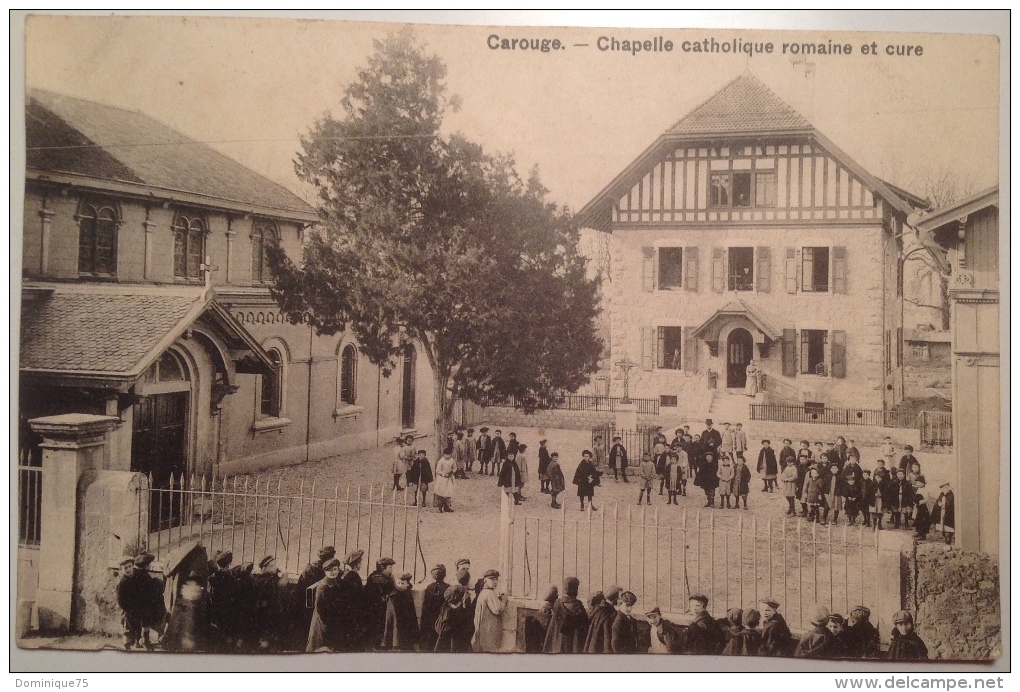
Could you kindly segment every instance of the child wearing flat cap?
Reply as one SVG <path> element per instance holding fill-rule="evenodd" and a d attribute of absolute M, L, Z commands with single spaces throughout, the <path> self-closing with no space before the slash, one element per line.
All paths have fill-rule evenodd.
<path fill-rule="evenodd" d="M 619 597 L 616 616 L 611 627 L 610 649 L 612 653 L 622 654 L 637 653 L 637 637 L 636 622 L 632 615 L 633 607 L 637 601 L 636 595 L 629 591 L 625 591 Z"/>
<path fill-rule="evenodd" d="M 725 634 L 714 618 L 713 619 L 707 609 L 709 600 L 705 595 L 695 593 L 689 597 L 689 610 L 695 616 L 688 627 L 687 636 L 687 648 L 686 653 L 696 655 L 718 655 L 725 644 Z"/>
<path fill-rule="evenodd" d="M 914 629 L 914 623 L 912 615 L 908 611 L 902 610 L 894 614 L 893 618 L 894 628 L 887 657 L 891 660 L 928 660 L 928 651 L 926 645 L 917 634 Z"/>
<path fill-rule="evenodd" d="M 163 599 L 164 583 L 148 573 L 148 567 L 154 559 L 154 555 L 143 553 L 133 558 L 126 558 L 121 564 L 122 576 L 117 586 L 117 601 L 122 610 L 123 642 L 125 650 L 130 650 L 136 646 L 143 646 L 148 650 L 152 651 L 165 630 L 167 614 Z"/>
<path fill-rule="evenodd" d="M 385 650 L 406 651 L 414 651 L 419 639 L 419 628 L 411 586 L 412 574 L 404 572 L 395 581 L 394 588 L 387 597 L 385 620 L 381 648 Z"/>

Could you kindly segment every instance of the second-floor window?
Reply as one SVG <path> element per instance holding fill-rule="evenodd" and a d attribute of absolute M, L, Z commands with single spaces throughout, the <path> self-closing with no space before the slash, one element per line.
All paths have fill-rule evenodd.
<path fill-rule="evenodd" d="M 275 224 L 271 221 L 263 219 L 256 219 L 253 225 L 251 239 L 252 243 L 251 270 L 251 279 L 253 283 L 265 283 L 271 281 L 271 276 L 268 264 L 268 248 L 279 240 Z"/>
<path fill-rule="evenodd" d="M 829 247 L 804 247 L 802 251 L 802 279 L 803 283 L 802 290 L 809 292 L 829 292 Z"/>
<path fill-rule="evenodd" d="M 658 252 L 658 290 L 679 289 L 683 287 L 683 247 L 659 247 Z"/>
<path fill-rule="evenodd" d="M 670 369 L 679 370 L 683 369 L 683 363 L 681 351 L 681 347 L 683 340 L 683 327 L 667 326 L 660 326 L 657 330 L 657 360 L 656 367 L 660 369 Z"/>
<path fill-rule="evenodd" d="M 282 358 L 280 352 L 276 349 L 269 349 L 267 354 L 275 366 L 271 374 L 263 375 L 259 384 L 260 396 L 259 410 L 262 417 L 277 417 L 281 416 L 282 398 Z"/>
<path fill-rule="evenodd" d="M 77 216 L 79 227 L 79 244 L 78 271 L 82 273 L 116 275 L 116 249 L 118 218 L 114 205 L 98 202 L 85 202 L 80 206 Z"/>
<path fill-rule="evenodd" d="M 200 215 L 193 213 L 178 213 L 173 223 L 174 239 L 174 278 L 196 280 L 201 279 L 201 266 L 203 262 L 207 227 L 205 219 Z"/>
<path fill-rule="evenodd" d="M 826 348 L 828 341 L 828 332 L 824 330 L 816 330 L 806 329 L 801 331 L 801 352 L 800 356 L 801 374 L 828 376 L 829 372 L 829 364 L 826 357 Z"/>
<path fill-rule="evenodd" d="M 772 171 L 732 171 L 711 173 L 709 183 L 709 207 L 733 207 L 737 208 L 758 207 L 776 207 L 776 173 Z"/>

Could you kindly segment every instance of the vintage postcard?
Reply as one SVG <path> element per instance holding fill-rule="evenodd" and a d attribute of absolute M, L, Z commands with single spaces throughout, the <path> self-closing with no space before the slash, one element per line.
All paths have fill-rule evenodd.
<path fill-rule="evenodd" d="M 567 667 L 562 654 L 604 654 L 583 667 L 703 670 L 721 653 L 732 670 L 849 669 L 863 662 L 896 672 L 908 662 L 993 662 L 1003 656 L 1000 407 L 1000 49 L 996 35 L 828 30 L 499 26 L 340 21 L 327 17 L 100 16 L 29 15 L 25 18 L 25 98 L 13 100 L 25 204 L 11 219 L 20 252 L 18 423 L 15 635 L 22 651 L 88 651 L 108 665 L 162 668 L 172 653 L 282 670 L 301 652 L 313 667 L 387 667 L 386 655 L 415 652 L 437 669 L 493 652 L 485 666 Z"/>

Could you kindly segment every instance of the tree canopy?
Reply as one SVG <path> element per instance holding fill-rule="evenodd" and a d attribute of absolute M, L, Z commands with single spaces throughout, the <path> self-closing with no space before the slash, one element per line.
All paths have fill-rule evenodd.
<path fill-rule="evenodd" d="M 558 391 L 577 389 L 596 369 L 603 345 L 593 325 L 599 311 L 597 282 L 586 278 L 584 257 L 578 252 L 578 231 L 567 212 L 550 201 L 534 170 L 526 180 L 518 175 L 511 156 L 489 154 L 459 134 L 447 135 L 442 132 L 444 113 L 458 105 L 445 89 L 446 67 L 406 31 L 375 42 L 375 52 L 341 98 L 343 117 L 323 116 L 302 139 L 295 170 L 316 189 L 321 225 L 307 235 L 301 264 L 295 264 L 278 247 L 270 252 L 275 297 L 290 321 L 310 323 L 321 335 L 352 331 L 365 355 L 388 375 L 409 343 L 418 343 L 434 373 L 437 433 L 449 428 L 455 400 L 500 401 L 513 396 L 528 409 L 539 408 Z"/>

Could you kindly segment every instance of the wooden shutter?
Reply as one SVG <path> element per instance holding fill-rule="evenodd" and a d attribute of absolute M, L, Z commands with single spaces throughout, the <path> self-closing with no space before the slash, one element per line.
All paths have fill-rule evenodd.
<path fill-rule="evenodd" d="M 840 330 L 834 330 L 832 333 L 831 358 L 831 373 L 834 378 L 846 378 L 846 331 Z"/>
<path fill-rule="evenodd" d="M 643 370 L 650 371 L 654 368 L 655 362 L 655 347 L 656 335 L 654 327 L 641 327 L 642 345 L 641 343 L 642 351 L 641 365 Z"/>
<path fill-rule="evenodd" d="M 798 346 L 797 339 L 797 332 L 793 329 L 783 329 L 782 351 L 783 361 L 783 375 L 787 377 L 795 377 L 797 373 L 797 350 Z"/>
<path fill-rule="evenodd" d="M 712 284 L 714 292 L 723 292 L 725 288 L 725 257 L 723 248 L 713 248 L 712 271 Z"/>
<path fill-rule="evenodd" d="M 771 281 L 771 257 L 770 248 L 766 247 L 757 247 L 757 290 L 761 292 L 769 292 Z"/>
<path fill-rule="evenodd" d="M 686 247 L 683 249 L 684 261 L 684 285 L 686 290 L 697 292 L 699 279 L 699 247 Z"/>
<path fill-rule="evenodd" d="M 647 292 L 655 290 L 655 247 L 642 247 L 642 289 Z"/>
<path fill-rule="evenodd" d="M 796 248 L 786 248 L 786 254 L 785 269 L 786 289 L 787 293 L 797 293 L 797 273 Z"/>
<path fill-rule="evenodd" d="M 696 373 L 698 365 L 698 339 L 693 335 L 694 327 L 683 327 L 683 366 L 685 371 L 689 373 Z"/>
<path fill-rule="evenodd" d="M 833 252 L 832 289 L 834 293 L 847 293 L 847 248 L 842 246 L 835 246 Z"/>

